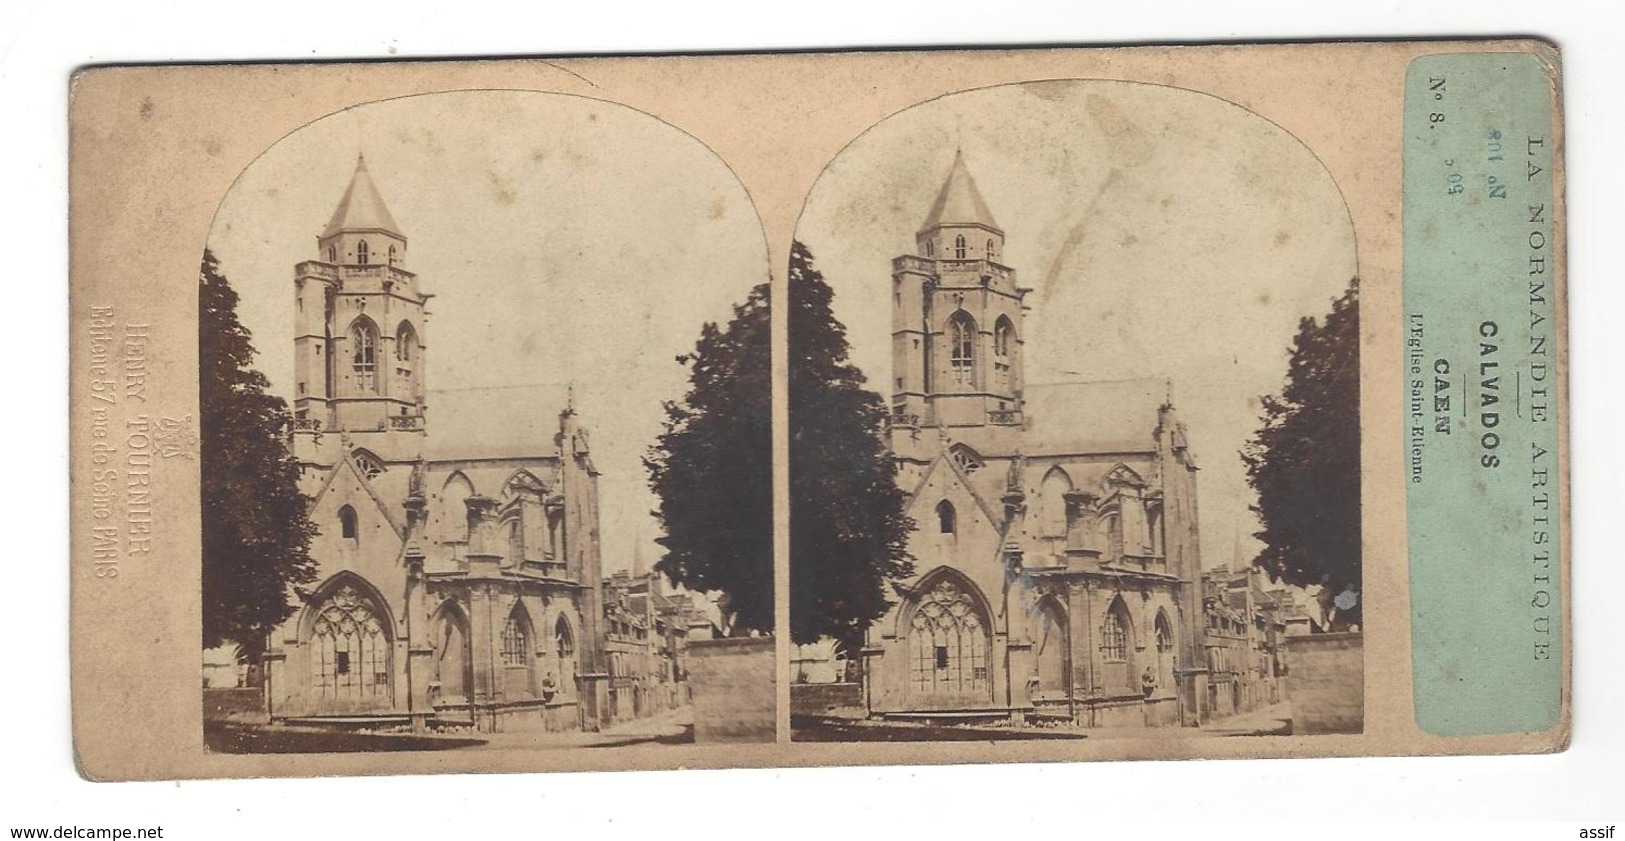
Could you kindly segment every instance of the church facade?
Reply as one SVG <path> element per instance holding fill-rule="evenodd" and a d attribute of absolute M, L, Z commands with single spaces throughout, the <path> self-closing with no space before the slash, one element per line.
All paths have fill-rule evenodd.
<path fill-rule="evenodd" d="M 908 541 L 918 576 L 895 584 L 897 604 L 869 630 L 863 654 L 865 703 L 872 716 L 938 720 L 1068 720 L 1084 726 L 1162 726 L 1194 724 L 1207 716 L 1195 460 L 1165 381 L 1076 382 L 1038 385 L 1024 381 L 1024 315 L 1031 306 L 1014 270 L 1001 261 L 1005 239 L 961 155 L 956 161 L 916 237 L 915 251 L 892 260 L 893 326 L 892 448 L 916 529 Z"/>
<path fill-rule="evenodd" d="M 388 210 L 362 159 L 317 246 L 317 258 L 295 266 L 295 395 L 291 446 L 319 533 L 310 549 L 320 566 L 318 582 L 293 616 L 271 636 L 265 657 L 265 695 L 273 722 L 408 720 L 415 726 L 460 725 L 487 729 L 528 726 L 557 730 L 596 729 L 612 718 L 606 663 L 597 481 L 588 435 L 567 400 L 524 408 L 528 422 L 506 441 L 490 436 L 437 439 L 428 401 L 427 295 L 409 265 L 406 239 Z M 433 408 L 441 420 L 476 420 L 490 408 L 474 400 L 450 399 Z"/>

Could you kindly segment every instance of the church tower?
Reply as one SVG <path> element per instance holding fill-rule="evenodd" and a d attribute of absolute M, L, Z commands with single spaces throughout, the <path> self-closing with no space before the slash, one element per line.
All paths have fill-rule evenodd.
<path fill-rule="evenodd" d="M 1005 234 L 994 218 L 959 152 L 917 236 L 915 253 L 893 259 L 893 415 L 897 425 L 950 427 L 1013 426 L 1022 424 L 1022 340 L 1024 297 L 1028 290 L 1018 286 L 1015 271 L 1002 263 Z"/>
<path fill-rule="evenodd" d="M 330 221 L 317 238 L 318 258 L 295 266 L 296 305 L 295 356 L 295 453 L 301 462 L 333 463 L 339 455 L 334 448 L 342 437 L 385 462 L 415 462 L 421 454 L 425 426 L 426 306 L 430 296 L 421 292 L 417 276 L 406 270 L 407 240 L 388 210 L 363 158 L 359 156 L 354 174 Z"/>

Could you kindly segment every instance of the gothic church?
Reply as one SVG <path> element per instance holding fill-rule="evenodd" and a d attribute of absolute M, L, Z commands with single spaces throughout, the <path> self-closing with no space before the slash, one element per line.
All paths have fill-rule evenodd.
<path fill-rule="evenodd" d="M 962 158 L 958 155 L 916 238 L 915 252 L 894 258 L 892 446 L 916 530 L 908 543 L 919 576 L 896 584 L 898 604 L 869 630 L 864 652 L 865 702 L 872 715 L 895 718 L 1068 720 L 1087 726 L 1163 726 L 1198 722 L 1205 693 L 1195 463 L 1165 381 L 1137 381 L 1028 384 L 1024 378 L 1023 316 L 1029 307 L 1014 270 L 1000 261 L 1006 239 Z"/>
<path fill-rule="evenodd" d="M 273 721 L 399 720 L 418 726 L 452 723 L 495 729 L 526 724 L 553 730 L 597 729 L 608 717 L 597 485 L 587 437 L 568 401 L 526 408 L 528 419 L 516 441 L 489 435 L 436 438 L 426 397 L 428 301 L 419 278 L 408 269 L 408 241 L 388 211 L 363 159 L 317 244 L 319 258 L 295 266 L 295 395 L 292 447 L 320 534 L 311 546 L 321 570 L 312 597 L 272 636 L 266 653 L 265 692 Z M 489 411 L 490 407 L 467 399 L 434 407 L 443 421 Z"/>

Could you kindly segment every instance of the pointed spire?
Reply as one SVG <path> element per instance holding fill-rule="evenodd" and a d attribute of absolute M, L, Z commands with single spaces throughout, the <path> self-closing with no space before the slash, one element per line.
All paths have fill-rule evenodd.
<path fill-rule="evenodd" d="M 920 230 L 924 231 L 943 225 L 980 225 L 1002 233 L 1002 229 L 996 223 L 967 166 L 962 151 L 956 151 L 956 155 L 947 177 Z"/>
<path fill-rule="evenodd" d="M 367 169 L 364 155 L 358 155 L 357 165 L 351 181 L 332 217 L 322 234 L 322 238 L 330 237 L 346 230 L 382 230 L 404 238 L 383 200 Z"/>

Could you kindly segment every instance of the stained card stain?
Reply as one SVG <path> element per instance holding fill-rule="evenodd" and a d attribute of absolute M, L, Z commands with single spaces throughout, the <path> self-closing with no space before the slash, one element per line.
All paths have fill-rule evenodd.
<path fill-rule="evenodd" d="M 710 204 L 707 214 L 708 219 L 713 220 L 719 220 L 723 219 L 726 213 L 726 202 L 723 196 L 718 196 Z"/>
<path fill-rule="evenodd" d="M 1275 247 L 1280 248 L 1285 247 L 1290 241 L 1292 237 L 1290 232 L 1284 229 L 1277 232 L 1274 238 L 1274 243 Z"/>
<path fill-rule="evenodd" d="M 517 195 L 511 184 L 498 176 L 493 170 L 488 175 L 494 195 L 494 199 L 497 204 L 504 206 L 511 206 L 515 202 Z"/>
<path fill-rule="evenodd" d="M 141 102 L 138 111 L 140 117 L 145 120 L 150 120 L 155 112 L 155 105 L 151 97 L 144 97 Z"/>

